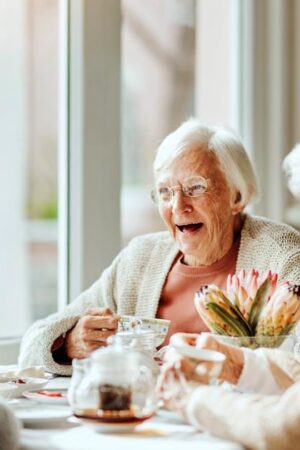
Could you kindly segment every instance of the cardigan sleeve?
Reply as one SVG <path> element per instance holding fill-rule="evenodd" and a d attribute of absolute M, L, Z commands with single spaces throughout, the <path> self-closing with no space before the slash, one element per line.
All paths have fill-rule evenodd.
<path fill-rule="evenodd" d="M 55 340 L 73 327 L 87 308 L 98 306 L 108 306 L 111 310 L 120 314 L 138 315 L 142 317 L 154 317 L 156 304 L 159 298 L 161 286 L 174 257 L 178 251 L 170 237 L 168 232 L 160 232 L 134 238 L 119 254 L 112 263 L 102 274 L 99 279 L 61 312 L 52 315 L 33 324 L 26 333 L 21 344 L 19 363 L 21 367 L 36 365 L 43 365 L 48 371 L 62 375 L 71 375 L 73 369 L 70 365 L 58 363 L 54 361 L 51 349 Z"/>
<path fill-rule="evenodd" d="M 54 361 L 51 349 L 54 342 L 58 337 L 65 333 L 73 327 L 87 308 L 91 307 L 108 306 L 112 311 L 116 311 L 117 307 L 115 299 L 115 281 L 117 274 L 118 265 L 124 251 L 124 249 L 115 259 L 111 265 L 105 270 L 97 281 L 88 289 L 81 294 L 61 312 L 53 314 L 44 319 L 38 321 L 33 324 L 24 335 L 21 345 L 20 353 L 18 362 L 20 367 L 36 365 L 41 365 L 50 372 L 62 375 L 71 375 L 72 371 L 72 366 L 65 364 L 60 364 Z"/>
<path fill-rule="evenodd" d="M 286 389 L 290 386 L 296 382 L 300 381 L 300 363 L 293 353 L 288 351 L 284 351 L 277 349 L 261 349 L 268 361 L 269 367 L 276 381 L 282 389 Z"/>
<path fill-rule="evenodd" d="M 229 391 L 222 387 L 202 386 L 197 388 L 190 397 L 186 410 L 186 417 L 190 423 L 201 430 L 206 430 L 219 437 L 234 441 L 254 450 L 292 450 L 299 448 L 300 436 L 300 383 L 295 383 L 280 396 L 264 396 L 260 394 L 247 394 Z"/>
<path fill-rule="evenodd" d="M 284 261 L 281 268 L 280 272 L 280 276 L 282 280 L 288 281 L 294 284 L 299 284 L 300 280 L 300 255 L 299 246 L 296 246 L 294 251 L 292 252 L 287 252 L 285 255 Z"/>
<path fill-rule="evenodd" d="M 251 392 L 272 395 L 281 393 L 283 389 L 277 382 L 266 357 L 261 348 L 254 351 L 246 348 L 244 348 L 244 366 L 236 386 L 239 391 L 246 392 Z"/>

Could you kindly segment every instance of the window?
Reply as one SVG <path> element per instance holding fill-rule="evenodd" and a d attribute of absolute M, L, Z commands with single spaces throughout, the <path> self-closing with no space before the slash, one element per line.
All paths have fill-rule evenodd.
<path fill-rule="evenodd" d="M 149 196 L 152 179 L 152 163 L 157 146 L 168 133 L 193 114 L 204 120 L 223 122 L 239 131 L 259 165 L 267 193 L 261 213 L 279 218 L 288 211 L 283 197 L 276 207 L 274 199 L 281 196 L 282 184 L 275 187 L 279 194 L 274 196 L 274 166 L 279 180 L 281 159 L 299 138 L 298 111 L 300 102 L 290 100 L 299 97 L 299 60 L 296 56 L 299 45 L 297 21 L 299 7 L 295 3 L 238 2 L 234 0 L 106 0 L 97 1 L 46 0 L 12 0 L 0 3 L 0 109 L 1 115 L 0 188 L 1 210 L 0 235 L 0 284 L 2 296 L 0 306 L 0 338 L 21 335 L 33 321 L 57 310 L 58 237 L 57 216 L 58 134 L 64 133 L 68 153 L 64 169 L 68 172 L 65 235 L 69 248 L 65 250 L 65 274 L 60 270 L 61 279 L 68 284 L 69 301 L 94 281 L 126 242 L 134 235 L 165 229 Z M 69 48 L 64 57 L 69 84 L 58 94 L 59 22 L 62 4 L 68 12 Z M 62 104 L 67 104 L 65 121 L 58 132 L 59 99 Z M 120 128 L 122 132 L 122 176 L 120 168 Z M 122 97 L 120 102 L 119 75 L 122 79 Z M 122 187 L 121 218 L 118 199 Z M 122 245 L 120 241 L 120 221 L 122 226 Z M 264 114 L 267 105 L 271 114 Z"/>
<path fill-rule="evenodd" d="M 0 186 L 1 211 L 0 234 L 0 280 L 1 292 L 0 315 L 0 338 L 22 335 L 31 322 L 57 309 L 57 137 L 58 33 L 58 0 L 11 0 L 0 4 L 0 55 L 1 141 L 0 164 L 1 169 Z"/>
<path fill-rule="evenodd" d="M 149 1 L 123 0 L 122 5 L 122 111 L 122 173 L 123 177 L 122 198 L 122 235 L 124 243 L 136 235 L 163 229 L 163 225 L 151 200 L 149 192 L 152 184 L 152 164 L 156 148 L 162 139 L 183 121 L 194 113 L 195 32 L 194 22 L 195 16 L 195 2 L 188 0 L 183 2 L 154 0 Z"/>

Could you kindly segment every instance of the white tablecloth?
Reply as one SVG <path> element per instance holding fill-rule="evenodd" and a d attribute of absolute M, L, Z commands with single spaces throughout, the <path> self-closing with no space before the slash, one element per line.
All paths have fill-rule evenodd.
<path fill-rule="evenodd" d="M 72 424 L 65 420 L 51 427 L 46 424 L 41 428 L 24 428 L 21 432 L 21 445 L 20 450 L 96 450 L 100 449 L 115 450 L 194 450 L 242 450 L 241 446 L 237 444 L 219 439 L 213 437 L 207 433 L 202 433 L 198 432 L 192 427 L 186 424 L 177 417 L 167 412 L 161 412 L 151 419 L 138 426 L 135 431 L 129 434 L 111 434 L 97 433 L 92 429 L 84 426 Z M 67 387 L 69 380 L 68 378 L 59 377 L 51 380 L 48 386 L 55 389 Z"/>
<path fill-rule="evenodd" d="M 21 445 L 21 450 L 94 450 L 98 449 L 117 450 L 153 450 L 156 448 L 160 450 L 240 450 L 243 448 L 237 444 L 215 438 L 206 433 L 201 433 L 197 432 L 191 427 L 182 423 L 166 419 L 158 415 L 158 416 L 152 419 L 140 426 L 131 434 L 108 434 L 98 433 L 88 427 L 82 426 L 66 429 L 32 429 L 26 428 L 22 430 Z"/>

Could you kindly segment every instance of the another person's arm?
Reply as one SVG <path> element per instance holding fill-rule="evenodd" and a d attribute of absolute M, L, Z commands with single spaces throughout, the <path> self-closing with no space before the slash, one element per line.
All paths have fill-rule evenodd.
<path fill-rule="evenodd" d="M 292 450 L 299 448 L 300 436 L 300 382 L 291 386 L 282 396 L 264 396 L 260 394 L 248 394 L 229 391 L 221 387 L 202 386 L 195 389 L 189 399 L 185 409 L 185 418 L 197 428 L 206 430 L 217 436 L 240 443 L 246 447 L 256 450 L 277 450 L 281 449 Z"/>
<path fill-rule="evenodd" d="M 260 354 L 259 358 L 264 357 L 270 363 L 271 371 L 275 369 L 274 376 L 281 387 L 286 389 L 282 395 L 266 395 L 251 393 L 242 393 L 224 386 L 208 386 L 195 383 L 195 367 L 186 360 L 182 361 L 181 367 L 188 382 L 188 392 L 184 399 L 183 403 L 178 404 L 170 398 L 167 406 L 181 413 L 186 420 L 200 430 L 206 430 L 220 437 L 237 442 L 248 448 L 259 450 L 293 449 L 298 448 L 300 437 L 300 382 L 295 381 L 300 379 L 300 365 L 293 357 L 291 353 L 273 350 L 262 350 L 249 352 L 253 355 Z M 189 339 L 189 345 L 195 343 L 196 335 L 186 335 L 185 340 Z M 177 346 L 182 336 L 175 337 Z M 226 345 L 223 349 L 229 356 L 230 354 Z M 234 348 L 239 352 L 244 350 Z"/>
<path fill-rule="evenodd" d="M 197 347 L 218 351 L 227 356 L 219 379 L 235 385 L 239 390 L 266 394 L 278 394 L 300 379 L 300 365 L 291 353 L 278 350 L 270 350 L 262 349 L 254 350 L 234 347 L 221 342 L 209 335 L 200 335 L 192 334 L 178 333 L 172 336 L 170 343 L 174 345 L 193 345 Z"/>

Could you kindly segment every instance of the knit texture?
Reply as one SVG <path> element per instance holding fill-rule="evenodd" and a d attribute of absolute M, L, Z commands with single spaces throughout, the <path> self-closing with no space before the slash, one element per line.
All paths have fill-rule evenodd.
<path fill-rule="evenodd" d="M 231 392 L 221 387 L 204 386 L 197 388 L 190 397 L 186 413 L 189 422 L 199 429 L 210 431 L 216 436 L 240 443 L 247 448 L 255 450 L 294 450 L 299 449 L 300 437 L 300 381 L 290 387 L 280 396 L 269 396 Z"/>
<path fill-rule="evenodd" d="M 22 342 L 19 360 L 20 366 L 43 365 L 48 371 L 63 375 L 70 375 L 72 368 L 67 365 L 58 364 L 53 360 L 51 349 L 53 342 L 61 335 L 72 328 L 88 307 L 107 306 L 120 314 L 127 314 L 150 318 L 155 318 L 162 290 L 168 273 L 179 250 L 167 231 L 138 237 L 133 239 L 130 243 L 114 260 L 95 283 L 68 306 L 63 312 L 54 314 L 33 324 L 26 333 Z M 239 272 L 242 268 L 249 272 L 253 267 L 264 273 L 270 269 L 279 274 L 280 279 L 286 279 L 300 284 L 300 234 L 289 226 L 277 223 L 258 217 L 246 216 L 242 231 L 236 271 Z"/>

